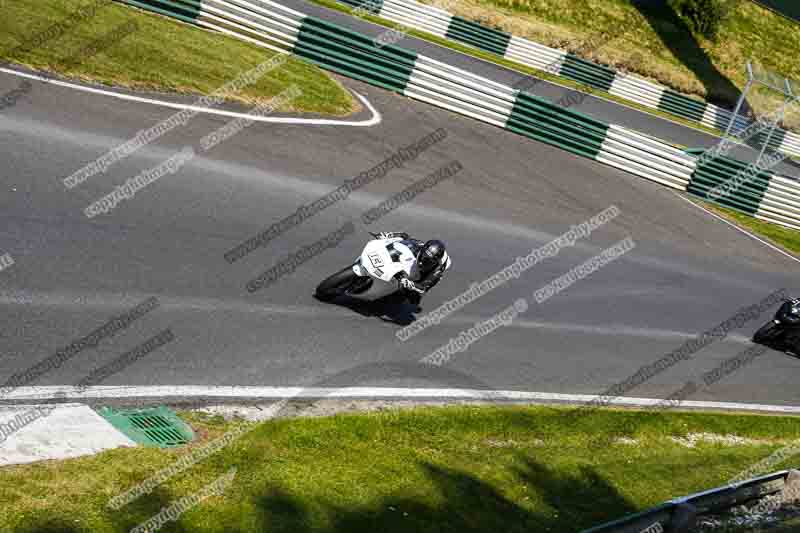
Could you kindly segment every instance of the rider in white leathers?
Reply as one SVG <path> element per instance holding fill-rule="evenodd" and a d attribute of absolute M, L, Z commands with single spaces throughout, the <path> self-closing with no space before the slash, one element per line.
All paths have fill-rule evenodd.
<path fill-rule="evenodd" d="M 402 238 L 401 242 L 413 252 L 417 261 L 417 268 L 420 276 L 418 280 L 412 280 L 403 272 L 398 273 L 396 277 L 404 291 L 406 297 L 413 305 L 418 305 L 422 296 L 438 283 L 447 269 L 451 266 L 451 260 L 446 252 L 444 243 L 439 240 L 430 240 L 426 242 L 411 238 L 406 232 L 383 232 L 377 236 L 381 239 Z"/>

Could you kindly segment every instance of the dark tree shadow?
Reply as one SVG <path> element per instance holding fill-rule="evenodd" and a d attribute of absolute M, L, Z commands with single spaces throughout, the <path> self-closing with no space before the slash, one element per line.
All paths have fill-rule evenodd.
<path fill-rule="evenodd" d="M 18 533 L 79 533 L 80 529 L 76 528 L 74 520 L 62 517 L 46 517 L 48 518 L 38 519 L 33 523 L 26 524 L 13 530 Z"/>
<path fill-rule="evenodd" d="M 110 518 L 112 531 L 127 532 L 150 519 L 166 508 L 176 503 L 179 498 L 162 488 L 158 487 L 152 492 L 141 497 L 125 506 L 119 511 L 105 509 L 101 510 Z M 15 528 L 14 533 L 85 533 L 88 529 L 87 525 L 76 521 L 75 516 L 37 516 Z M 180 518 L 175 522 L 167 522 L 160 531 L 166 533 L 191 533 L 189 529 L 182 525 Z"/>
<path fill-rule="evenodd" d="M 402 495 L 387 495 L 379 502 L 353 508 L 330 502 L 314 502 L 317 519 L 316 527 L 310 518 L 308 507 L 283 489 L 272 487 L 266 489 L 254 502 L 259 509 L 258 530 L 279 533 L 307 533 L 323 531 L 327 533 L 406 533 L 411 532 L 464 533 L 504 532 L 513 533 L 580 531 L 601 522 L 635 512 L 636 508 L 610 484 L 589 467 L 582 468 L 576 476 L 554 472 L 530 458 L 522 458 L 523 466 L 511 473 L 537 497 L 545 499 L 554 512 L 545 514 L 535 512 L 507 498 L 491 485 L 471 474 L 425 462 L 418 464 L 436 487 L 436 494 L 417 497 Z M 320 528 L 319 523 L 320 511 L 330 526 Z"/>
<path fill-rule="evenodd" d="M 586 528 L 633 513 L 639 510 L 612 485 L 589 466 L 579 466 L 580 475 L 570 476 L 555 472 L 529 458 L 525 458 L 526 469 L 517 471 L 518 477 L 527 485 L 536 487 L 549 506 L 557 510 L 559 524 L 563 527 L 564 523 L 582 525 L 581 529 Z"/>
<path fill-rule="evenodd" d="M 152 492 L 141 497 L 122 508 L 120 512 L 108 511 L 114 526 L 114 531 L 128 531 L 149 520 L 163 510 L 175 504 L 181 498 L 167 490 L 162 486 L 158 486 Z M 167 522 L 159 531 L 166 533 L 191 533 L 191 530 L 184 526 L 179 516 L 177 521 Z"/>
<path fill-rule="evenodd" d="M 741 92 L 729 79 L 718 70 L 698 41 L 687 24 L 665 0 L 632 0 L 632 3 L 648 21 L 650 25 L 673 55 L 694 73 L 707 90 L 707 100 L 719 105 L 724 104 L 727 108 L 736 104 Z M 749 111 L 749 106 L 745 103 L 741 112 Z"/>
<path fill-rule="evenodd" d="M 256 497 L 254 502 L 258 513 L 257 520 L 259 526 L 258 531 L 268 531 L 272 533 L 312 533 L 312 526 L 309 509 L 295 497 L 281 489 L 273 487 L 268 489 L 262 494 Z"/>
<path fill-rule="evenodd" d="M 509 533 L 576 533 L 593 526 L 637 511 L 636 507 L 610 483 L 589 466 L 581 466 L 575 474 L 553 470 L 530 457 L 520 455 L 514 466 L 509 467 L 503 476 L 524 487 L 530 498 L 544 500 L 549 509 L 541 513 L 506 497 L 491 484 L 470 473 L 426 462 L 406 465 L 409 470 L 420 470 L 433 486 L 434 490 L 403 489 L 402 493 L 388 493 L 358 506 L 346 506 L 335 496 L 330 500 L 295 494 L 280 486 L 268 485 L 256 493 L 248 503 L 254 514 L 241 515 L 234 509 L 214 533 L 245 533 L 260 532 L 281 533 L 470 533 L 500 532 Z M 112 531 L 125 532 L 146 521 L 177 501 L 177 496 L 159 488 L 123 508 L 122 512 L 108 511 Z M 16 529 L 15 533 L 82 533 L 88 530 L 85 524 L 76 523 L 73 516 L 38 516 Z M 191 533 L 178 517 L 177 522 L 167 522 L 159 531 L 166 533 Z M 368 479 L 377 481 L 383 474 L 376 470 Z"/>

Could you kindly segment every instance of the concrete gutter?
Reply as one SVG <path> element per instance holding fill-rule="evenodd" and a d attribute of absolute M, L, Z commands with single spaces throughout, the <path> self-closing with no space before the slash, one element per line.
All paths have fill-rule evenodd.
<path fill-rule="evenodd" d="M 74 404 L 0 406 L 0 466 L 29 463 L 51 459 L 64 459 L 85 456 L 120 447 L 133 447 L 137 444 L 120 432 L 87 405 Z"/>

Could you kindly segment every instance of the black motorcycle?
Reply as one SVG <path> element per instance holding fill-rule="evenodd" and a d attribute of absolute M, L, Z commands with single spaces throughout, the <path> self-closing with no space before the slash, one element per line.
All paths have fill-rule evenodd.
<path fill-rule="evenodd" d="M 800 299 L 785 301 L 777 311 L 773 320 L 761 327 L 753 336 L 753 342 L 782 350 L 790 350 L 797 354 L 800 354 Z"/>

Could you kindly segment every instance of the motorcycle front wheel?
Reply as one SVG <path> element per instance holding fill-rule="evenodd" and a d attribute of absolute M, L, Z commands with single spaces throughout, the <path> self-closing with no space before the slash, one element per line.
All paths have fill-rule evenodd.
<path fill-rule="evenodd" d="M 319 284 L 316 289 L 316 296 L 321 299 L 330 299 L 345 294 L 346 290 L 351 287 L 358 277 L 353 271 L 351 266 L 350 266 L 328 277 Z"/>
<path fill-rule="evenodd" d="M 770 321 L 770 322 L 761 327 L 753 336 L 753 341 L 757 343 L 761 343 L 770 341 L 774 340 L 780 333 L 780 325 L 775 323 L 774 321 Z"/>

